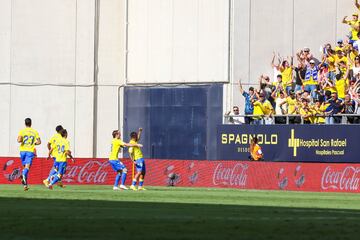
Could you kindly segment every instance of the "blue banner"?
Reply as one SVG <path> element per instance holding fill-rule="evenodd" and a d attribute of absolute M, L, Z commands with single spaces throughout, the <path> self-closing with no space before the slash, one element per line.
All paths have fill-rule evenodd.
<path fill-rule="evenodd" d="M 217 158 L 223 160 L 247 160 L 249 156 L 249 144 L 252 137 L 256 135 L 263 150 L 265 161 L 302 162 L 329 162 L 333 163 L 360 162 L 360 158 L 358 150 L 360 150 L 360 125 L 258 125 L 219 125 L 217 132 Z"/>

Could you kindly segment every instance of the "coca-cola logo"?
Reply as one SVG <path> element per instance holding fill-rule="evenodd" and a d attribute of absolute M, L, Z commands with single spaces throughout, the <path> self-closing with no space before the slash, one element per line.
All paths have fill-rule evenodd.
<path fill-rule="evenodd" d="M 218 185 L 226 185 L 235 186 L 246 187 L 247 177 L 248 164 L 238 163 L 231 167 L 226 167 L 221 163 L 219 163 L 216 167 L 213 174 L 213 183 L 215 186 Z"/>
<path fill-rule="evenodd" d="M 357 191 L 359 188 L 360 174 L 359 176 L 360 171 L 360 167 L 354 167 L 350 166 L 346 167 L 342 170 L 333 170 L 329 165 L 324 171 L 322 176 L 321 183 L 321 188 L 324 190 L 330 189 L 339 190 L 344 190 Z"/>
<path fill-rule="evenodd" d="M 6 179 L 11 182 L 19 178 L 21 174 L 20 167 L 15 167 L 11 166 L 15 163 L 15 161 L 10 159 L 5 164 L 3 168 L 3 174 L 5 178 Z"/>
<path fill-rule="evenodd" d="M 108 160 L 103 162 L 101 161 L 91 160 L 82 165 L 68 165 L 66 174 L 63 177 L 62 181 L 65 182 L 72 183 L 70 182 L 79 183 L 84 183 L 101 184 L 106 183 L 108 174 L 106 167 L 109 166 Z"/>

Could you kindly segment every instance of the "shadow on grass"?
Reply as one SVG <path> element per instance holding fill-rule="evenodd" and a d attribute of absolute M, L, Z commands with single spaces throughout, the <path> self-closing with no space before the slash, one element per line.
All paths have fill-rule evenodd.
<path fill-rule="evenodd" d="M 173 203 L 125 202 L 121 202 L 86 200 L 59 200 L 12 198 L 0 198 L 0 239 L 137 239 L 287 239 L 357 239 L 360 233 L 360 211 L 346 210 L 317 209 L 224 205 Z"/>

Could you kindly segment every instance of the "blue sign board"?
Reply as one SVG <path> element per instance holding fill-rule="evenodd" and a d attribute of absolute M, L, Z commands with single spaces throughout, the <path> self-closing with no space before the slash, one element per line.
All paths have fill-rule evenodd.
<path fill-rule="evenodd" d="M 356 162 L 360 162 L 360 158 L 358 150 L 360 150 L 360 125 L 219 125 L 217 131 L 217 158 L 220 160 L 247 160 L 249 156 L 249 144 L 252 137 L 256 135 L 264 153 L 264 157 L 265 161 L 306 162 L 330 162 L 335 163 Z"/>

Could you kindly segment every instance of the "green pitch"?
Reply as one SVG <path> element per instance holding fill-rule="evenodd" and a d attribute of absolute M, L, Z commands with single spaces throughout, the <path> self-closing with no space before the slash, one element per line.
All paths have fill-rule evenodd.
<path fill-rule="evenodd" d="M 147 191 L 140 192 L 128 191 L 113 191 L 111 186 L 69 186 L 64 189 L 56 188 L 52 191 L 46 189 L 42 186 L 32 186 L 28 192 L 23 192 L 20 185 L 0 185 L 0 239 L 139 239 L 277 239 L 359 239 L 360 233 L 360 194 L 311 193 L 271 191 L 248 191 L 229 189 L 183 188 L 159 187 L 149 187 Z"/>

